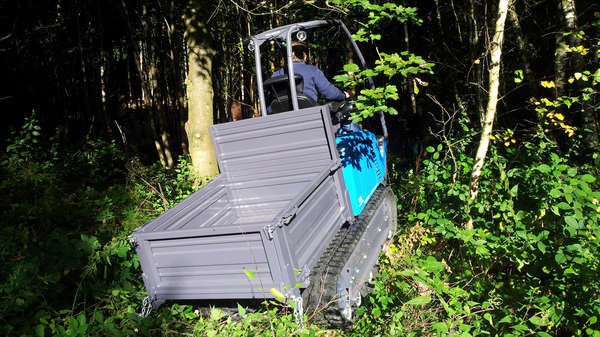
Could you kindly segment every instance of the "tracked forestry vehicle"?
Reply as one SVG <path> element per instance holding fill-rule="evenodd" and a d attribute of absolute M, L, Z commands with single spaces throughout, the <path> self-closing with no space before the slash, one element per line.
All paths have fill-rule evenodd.
<path fill-rule="evenodd" d="M 143 280 L 148 292 L 146 304 L 154 308 L 169 300 L 228 300 L 237 301 L 271 299 L 279 292 L 294 303 L 295 313 L 301 318 L 303 312 L 318 322 L 342 328 L 352 321 L 353 311 L 360 303 L 372 280 L 378 257 L 385 242 L 395 232 L 397 217 L 396 201 L 386 182 L 386 128 L 383 114 L 379 114 L 380 136 L 359 128 L 346 128 L 351 105 L 343 102 L 317 103 L 302 93 L 302 77 L 294 73 L 292 58 L 292 37 L 303 40 L 311 29 L 327 27 L 347 37 L 361 66 L 366 62 L 343 22 L 319 20 L 283 26 L 248 38 L 247 45 L 254 55 L 262 116 L 209 127 L 221 173 L 202 188 L 160 216 L 137 229 L 131 236 L 143 270 Z M 264 80 L 261 61 L 261 47 L 271 49 L 273 45 L 284 47 L 286 64 L 284 75 Z"/>

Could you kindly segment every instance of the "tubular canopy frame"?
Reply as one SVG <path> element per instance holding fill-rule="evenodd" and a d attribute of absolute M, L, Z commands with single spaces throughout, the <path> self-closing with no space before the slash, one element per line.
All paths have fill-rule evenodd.
<path fill-rule="evenodd" d="M 264 92 L 261 60 L 260 57 L 260 46 L 266 42 L 272 40 L 277 40 L 285 42 L 286 52 L 286 64 L 289 81 L 290 91 L 293 111 L 299 111 L 297 98 L 297 94 L 294 78 L 294 73 L 292 57 L 292 34 L 302 30 L 312 29 L 322 27 L 337 25 L 343 30 L 351 44 L 362 68 L 366 70 L 366 64 L 363 56 L 355 41 L 352 38 L 351 34 L 343 22 L 339 20 L 315 20 L 301 23 L 296 23 L 275 28 L 247 38 L 253 46 L 255 59 L 256 73 L 261 110 L 263 116 L 267 116 L 267 109 Z M 383 111 L 378 111 L 383 132 L 383 136 L 387 139 L 388 135 L 385 119 Z M 375 89 L 374 83 L 371 77 L 367 77 L 371 89 Z"/>

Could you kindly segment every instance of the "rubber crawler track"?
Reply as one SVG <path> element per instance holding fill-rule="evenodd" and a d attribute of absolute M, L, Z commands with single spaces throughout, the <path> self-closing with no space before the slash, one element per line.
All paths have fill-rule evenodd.
<path fill-rule="evenodd" d="M 391 200 L 391 229 L 395 231 L 397 223 L 396 211 L 396 202 L 392 190 L 388 186 L 380 185 L 374 193 L 369 202 L 361 214 L 357 216 L 352 224 L 344 224 L 336 234 L 311 271 L 310 276 L 310 285 L 304 291 L 302 295 L 306 313 L 311 322 L 336 328 L 349 329 L 353 323 L 343 318 L 339 309 L 338 301 L 345 299 L 337 297 L 337 280 L 346 262 L 349 258 L 364 232 L 370 220 L 386 198 Z M 363 284 L 360 290 L 361 294 L 366 295 L 372 290 L 367 284 Z"/>

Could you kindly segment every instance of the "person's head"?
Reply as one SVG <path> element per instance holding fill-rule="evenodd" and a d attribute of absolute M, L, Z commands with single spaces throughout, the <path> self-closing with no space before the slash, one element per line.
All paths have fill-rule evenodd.
<path fill-rule="evenodd" d="M 306 44 L 302 42 L 295 41 L 293 42 L 292 43 L 292 57 L 293 61 L 298 62 L 302 62 L 306 61 L 308 53 L 308 48 Z"/>

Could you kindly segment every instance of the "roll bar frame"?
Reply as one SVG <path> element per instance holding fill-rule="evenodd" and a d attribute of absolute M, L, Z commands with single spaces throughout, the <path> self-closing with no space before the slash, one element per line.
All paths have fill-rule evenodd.
<path fill-rule="evenodd" d="M 298 105 L 296 88 L 294 78 L 294 73 L 292 57 L 292 34 L 301 30 L 305 30 L 336 25 L 342 29 L 350 42 L 362 68 L 366 70 L 366 64 L 363 56 L 355 41 L 353 39 L 351 34 L 343 22 L 339 20 L 315 20 L 305 22 L 286 25 L 272 29 L 244 39 L 245 43 L 253 44 L 254 50 L 257 83 L 260 102 L 261 112 L 263 116 L 267 116 L 267 110 L 264 93 L 260 50 L 260 46 L 266 42 L 272 40 L 279 40 L 284 42 L 286 47 L 286 61 L 293 111 L 299 111 Z M 387 139 L 388 135 L 384 114 L 382 110 L 378 111 L 384 138 Z M 371 89 L 376 89 L 372 78 L 368 76 L 368 81 Z"/>

